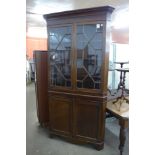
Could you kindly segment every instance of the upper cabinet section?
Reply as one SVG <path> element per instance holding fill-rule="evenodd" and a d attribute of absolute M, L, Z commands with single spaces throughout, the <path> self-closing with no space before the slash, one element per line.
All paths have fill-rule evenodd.
<path fill-rule="evenodd" d="M 108 71 L 109 58 L 108 56 L 110 44 L 110 20 L 111 14 L 114 8 L 108 6 L 95 8 L 84 9 L 44 15 L 47 22 L 48 38 L 48 74 L 49 88 L 57 90 L 74 90 L 74 92 L 100 93 L 102 94 L 107 91 Z"/>

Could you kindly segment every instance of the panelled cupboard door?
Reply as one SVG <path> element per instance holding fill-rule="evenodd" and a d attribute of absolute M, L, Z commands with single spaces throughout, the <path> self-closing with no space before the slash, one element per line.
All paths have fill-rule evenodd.
<path fill-rule="evenodd" d="M 60 87 L 71 88 L 72 84 L 71 78 L 72 79 L 71 73 L 72 67 L 72 29 L 72 25 L 65 25 L 63 26 L 57 26 L 48 28 L 48 47 L 49 51 L 48 55 L 49 59 L 49 83 L 51 87 Z"/>
<path fill-rule="evenodd" d="M 64 96 L 60 96 L 52 95 L 51 97 L 50 95 L 49 101 L 50 117 L 50 128 L 52 132 L 63 134 L 61 135 L 71 136 L 72 132 L 72 103 L 72 99 L 69 97 Z"/>
<path fill-rule="evenodd" d="M 94 140 L 95 141 L 99 139 L 103 139 L 102 135 L 98 132 L 102 131 L 100 129 L 102 125 L 100 124 L 102 115 L 102 103 L 98 102 L 99 101 L 94 101 L 90 99 L 78 98 L 76 98 L 76 101 L 74 105 L 74 111 L 73 109 L 74 115 L 74 131 L 75 137 L 77 137 L 80 139 Z"/>

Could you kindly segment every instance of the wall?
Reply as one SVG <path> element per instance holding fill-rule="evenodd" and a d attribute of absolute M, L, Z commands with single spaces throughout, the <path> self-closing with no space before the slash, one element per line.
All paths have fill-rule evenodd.
<path fill-rule="evenodd" d="M 28 37 L 27 35 L 26 40 L 26 54 L 30 57 L 28 58 L 33 58 L 33 51 L 36 50 L 47 50 L 47 38 L 42 38 Z"/>
<path fill-rule="evenodd" d="M 112 32 L 112 42 L 118 43 L 121 44 L 129 44 L 129 28 L 114 29 L 113 27 Z"/>

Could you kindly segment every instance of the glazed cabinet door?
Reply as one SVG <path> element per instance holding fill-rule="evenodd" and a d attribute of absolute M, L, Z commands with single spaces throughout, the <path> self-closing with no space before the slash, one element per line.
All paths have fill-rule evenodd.
<path fill-rule="evenodd" d="M 49 101 L 50 117 L 50 128 L 51 132 L 55 132 L 54 133 L 63 135 L 67 136 L 71 136 L 72 134 L 72 99 L 69 97 L 61 95 L 59 96 L 51 94 L 53 95 L 49 97 Z"/>
<path fill-rule="evenodd" d="M 97 90 L 101 89 L 102 81 L 101 77 L 102 71 L 102 67 L 104 54 L 104 34 L 103 36 L 104 30 L 104 24 L 103 24 L 99 22 L 97 23 L 76 24 L 76 65 L 77 69 L 76 74 L 77 72 L 76 81 L 76 87 L 79 89 L 87 89 L 91 90 L 95 89 L 95 91 L 99 91 Z"/>
<path fill-rule="evenodd" d="M 48 45 L 49 53 L 48 51 L 49 71 L 49 83 L 50 87 L 54 87 L 54 88 L 58 87 L 65 88 L 71 88 L 72 84 L 72 74 L 71 76 L 72 64 L 73 60 L 72 59 L 72 26 L 70 25 L 66 25 L 64 26 L 54 27 L 48 28 Z"/>

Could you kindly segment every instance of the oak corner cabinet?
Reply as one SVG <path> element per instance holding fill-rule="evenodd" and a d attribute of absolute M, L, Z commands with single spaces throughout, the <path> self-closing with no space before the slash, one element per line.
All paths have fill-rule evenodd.
<path fill-rule="evenodd" d="M 84 142 L 93 144 L 99 150 L 103 149 L 104 143 L 105 115 L 107 96 L 107 90 L 109 58 L 110 36 L 110 28 L 111 14 L 115 8 L 108 6 L 84 9 L 43 15 L 47 22 L 48 40 L 48 93 L 49 115 L 49 126 L 51 135 L 58 135 L 66 138 L 74 142 Z"/>

